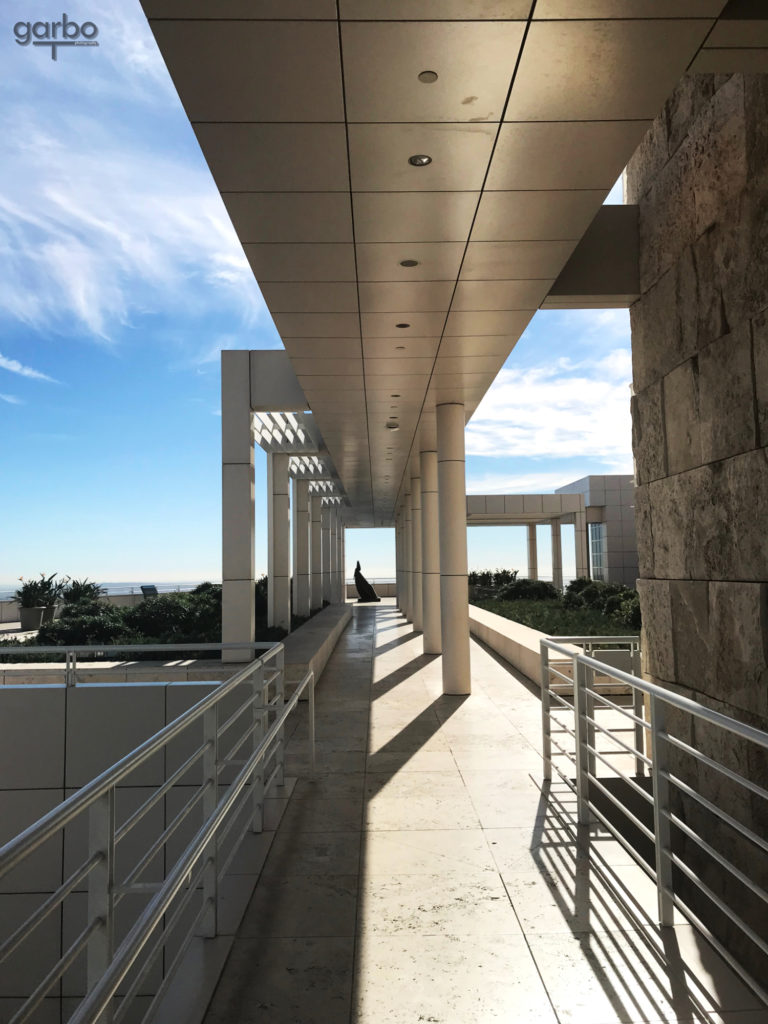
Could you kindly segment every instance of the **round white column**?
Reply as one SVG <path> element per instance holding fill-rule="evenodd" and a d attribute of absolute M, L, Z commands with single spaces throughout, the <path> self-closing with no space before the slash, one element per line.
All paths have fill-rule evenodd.
<path fill-rule="evenodd" d="M 558 590 L 562 590 L 563 586 L 562 561 L 561 527 L 559 519 L 551 521 L 552 566 L 553 584 Z"/>
<path fill-rule="evenodd" d="M 413 605 L 413 623 L 416 630 L 421 630 L 423 626 L 422 597 L 422 506 L 420 461 L 417 454 L 414 461 L 414 474 L 411 478 L 412 524 L 413 535 L 412 548 Z"/>
<path fill-rule="evenodd" d="M 268 624 L 290 630 L 291 611 L 290 588 L 290 508 L 289 485 L 289 455 L 281 453 L 271 453 L 268 457 L 268 481 L 270 492 L 268 589 Z"/>
<path fill-rule="evenodd" d="M 532 580 L 538 579 L 537 537 L 536 528 L 536 523 L 528 523 L 527 528 L 528 571 L 528 578 Z"/>
<path fill-rule="evenodd" d="M 332 508 L 331 504 L 323 504 L 321 512 L 321 534 L 322 556 L 322 601 L 331 603 L 332 599 L 331 592 L 331 528 Z"/>
<path fill-rule="evenodd" d="M 404 588 L 405 604 L 403 611 L 407 621 L 412 621 L 413 602 L 412 597 L 412 531 L 411 508 L 411 494 L 407 493 L 404 500 Z"/>
<path fill-rule="evenodd" d="M 309 485 L 308 479 L 294 479 L 295 504 L 294 513 L 295 526 L 294 537 L 295 548 L 294 569 L 294 610 L 296 615 L 308 617 L 310 613 L 310 587 L 309 564 L 310 540 Z"/>
<path fill-rule="evenodd" d="M 464 430 L 465 426 L 465 411 L 462 402 L 437 405 L 438 485 L 441 618 L 443 692 L 447 694 L 469 694 L 471 690 L 471 678 L 469 640 L 467 535 Z"/>
<path fill-rule="evenodd" d="M 441 634 L 440 571 L 437 451 L 424 451 L 420 453 L 421 469 L 421 532 L 422 538 L 421 561 L 423 649 L 424 654 L 440 654 L 442 650 Z"/>
<path fill-rule="evenodd" d="M 322 566 L 321 525 L 322 499 L 320 493 L 313 493 L 310 497 L 310 557 L 311 571 L 310 594 L 310 606 L 312 611 L 322 608 Z"/>
<path fill-rule="evenodd" d="M 335 604 L 339 601 L 338 590 L 339 541 L 339 535 L 338 504 L 333 504 L 331 509 L 330 530 L 330 583 L 331 603 Z"/>

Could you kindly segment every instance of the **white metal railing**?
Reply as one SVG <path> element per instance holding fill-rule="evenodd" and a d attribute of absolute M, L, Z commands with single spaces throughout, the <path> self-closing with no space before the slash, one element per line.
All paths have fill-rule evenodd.
<path fill-rule="evenodd" d="M 718 827 L 724 824 L 749 843 L 756 856 L 763 858 L 763 878 L 768 870 L 768 838 L 734 817 L 728 810 L 677 775 L 680 753 L 752 796 L 762 799 L 768 813 L 768 790 L 682 740 L 667 728 L 668 711 L 702 722 L 768 753 L 768 732 L 753 727 L 639 677 L 616 668 L 582 651 L 575 653 L 567 645 L 596 645 L 619 638 L 554 637 L 541 640 L 542 730 L 545 781 L 551 781 L 553 772 L 575 793 L 577 820 L 587 839 L 592 829 L 604 827 L 657 882 L 659 924 L 672 925 L 675 907 L 706 936 L 719 953 L 767 1005 L 768 991 L 720 940 L 680 892 L 680 878 L 689 883 L 763 954 L 768 957 L 768 941 L 701 878 L 696 866 L 684 860 L 682 837 L 741 884 L 767 910 L 768 892 L 684 820 L 683 801 L 707 813 Z M 596 796 L 614 806 L 653 847 L 655 861 L 651 866 L 595 801 Z M 639 819 L 605 782 L 617 778 L 652 809 L 652 828 Z M 626 705 L 596 684 L 596 677 L 606 677 L 627 687 L 632 699 Z M 636 780 L 647 771 L 652 780 L 651 793 Z M 622 759 L 634 765 L 635 778 L 619 767 Z M 567 739 L 553 739 L 553 723 Z M 597 736 L 614 746 L 599 750 Z M 632 734 L 634 743 L 625 742 L 618 733 Z"/>
<path fill-rule="evenodd" d="M 122 655 L 155 653 L 167 656 L 172 653 L 215 652 L 238 650 L 246 650 L 251 653 L 272 647 L 272 643 L 256 642 L 226 643 L 131 644 L 127 645 L 12 645 L 0 647 L 0 669 L 11 673 L 15 671 L 27 671 L 30 664 L 36 664 L 33 659 L 39 655 L 58 655 L 63 661 L 41 661 L 36 663 L 48 669 L 55 669 L 60 666 L 66 686 L 75 686 L 77 682 L 77 656 L 89 655 L 93 657 L 104 655 Z M 22 655 L 26 660 L 20 665 L 6 663 L 3 669 L 5 658 L 11 655 Z"/>
<path fill-rule="evenodd" d="M 193 938 L 217 935 L 218 886 L 248 831 L 262 831 L 264 798 L 271 785 L 283 782 L 284 723 L 307 688 L 309 692 L 309 731 L 311 772 L 315 769 L 314 722 L 314 674 L 309 671 L 286 702 L 282 644 L 234 644 L 267 650 L 190 708 L 0 849 L 0 878 L 21 865 L 46 842 L 87 814 L 87 855 L 52 894 L 41 896 L 37 909 L 0 944 L 0 963 L 14 953 L 67 898 L 84 886 L 87 891 L 87 924 L 54 964 L 40 964 L 41 979 L 9 1022 L 15 1024 L 32 1020 L 45 997 L 78 960 L 86 965 L 85 997 L 69 1019 L 74 1024 L 123 1022 L 151 969 L 166 955 L 162 978 L 143 1017 L 150 1017 L 162 1000 Z M 131 784 L 131 774 L 182 735 L 195 746 L 145 801 L 117 827 L 115 817 L 117 786 Z M 116 852 L 135 826 L 178 785 L 184 785 L 182 807 L 132 865 L 116 870 Z M 203 821 L 162 878 L 146 878 L 171 839 L 200 807 Z M 115 909 L 129 893 L 145 897 L 148 901 L 135 915 L 123 940 L 115 944 Z M 189 773 L 201 765 L 202 782 L 190 787 Z M 235 777 L 226 783 L 221 774 L 228 770 Z M 233 728 L 238 722 L 240 731 L 233 737 Z"/>

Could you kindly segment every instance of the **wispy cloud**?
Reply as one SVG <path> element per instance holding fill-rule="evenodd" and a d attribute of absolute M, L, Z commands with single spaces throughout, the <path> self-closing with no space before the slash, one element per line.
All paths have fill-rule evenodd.
<path fill-rule="evenodd" d="M 0 354 L 0 368 L 19 375 L 26 378 L 57 383 L 53 378 L 39 371 L 25 365 L 14 359 L 8 358 Z"/>
<path fill-rule="evenodd" d="M 526 494 L 549 493 L 568 482 L 562 471 L 558 472 L 524 473 L 517 473 L 513 471 L 508 473 L 497 473 L 476 475 L 468 472 L 467 483 L 467 493 L 474 494 Z"/>
<path fill-rule="evenodd" d="M 473 416 L 466 433 L 467 454 L 489 457 L 567 458 L 572 457 L 597 458 L 617 467 L 631 464 L 631 434 L 629 381 L 631 376 L 630 353 L 624 349 L 618 349 L 593 362 L 574 362 L 564 357 L 549 365 L 521 370 L 503 369 Z"/>
<path fill-rule="evenodd" d="M 9 404 L 16 405 L 24 404 L 22 399 L 14 395 L 4 393 L 0 393 L 0 400 L 1 400 Z"/>

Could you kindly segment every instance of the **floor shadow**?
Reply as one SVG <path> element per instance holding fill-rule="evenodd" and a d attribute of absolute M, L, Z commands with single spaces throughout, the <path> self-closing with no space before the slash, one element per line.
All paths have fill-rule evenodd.
<path fill-rule="evenodd" d="M 378 657 L 400 646 L 413 640 L 415 637 L 420 635 L 420 631 L 412 630 L 411 632 L 396 638 L 380 646 L 374 648 L 374 658 Z"/>

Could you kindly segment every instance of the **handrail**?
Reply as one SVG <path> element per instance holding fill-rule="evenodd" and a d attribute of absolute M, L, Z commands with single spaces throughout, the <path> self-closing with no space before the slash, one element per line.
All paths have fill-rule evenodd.
<path fill-rule="evenodd" d="M 90 1024 L 97 1019 L 106 1007 L 175 897 L 182 888 L 195 863 L 203 853 L 255 769 L 264 756 L 305 689 L 311 682 L 311 693 L 314 694 L 314 673 L 309 670 L 257 748 L 250 756 L 223 798 L 218 803 L 213 813 L 194 836 L 159 890 L 136 921 L 119 947 L 102 978 L 89 993 L 70 1019 L 70 1024 Z"/>
<path fill-rule="evenodd" d="M 40 653 L 48 654 L 55 653 L 63 654 L 70 653 L 80 654 L 95 653 L 163 653 L 179 651 L 209 651 L 243 649 L 267 650 L 274 646 L 274 642 L 264 641 L 243 641 L 239 642 L 215 643 L 211 642 L 189 643 L 110 645 L 99 644 L 81 645 L 12 645 L 0 647 L 0 654 L 15 653 L 31 654 Z"/>
<path fill-rule="evenodd" d="M 10 871 L 26 856 L 48 839 L 59 829 L 67 825 L 80 813 L 183 730 L 189 724 L 215 705 L 253 672 L 256 666 L 269 660 L 283 650 L 283 644 L 274 645 L 267 654 L 245 666 L 177 718 L 69 797 L 13 839 L 0 848 L 0 878 Z"/>

